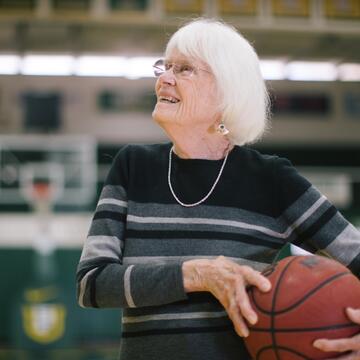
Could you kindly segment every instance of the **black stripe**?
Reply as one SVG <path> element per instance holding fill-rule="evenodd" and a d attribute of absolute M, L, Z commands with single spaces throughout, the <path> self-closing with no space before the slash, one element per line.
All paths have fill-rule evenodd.
<path fill-rule="evenodd" d="M 96 211 L 96 212 L 94 215 L 93 220 L 105 219 L 109 219 L 117 221 L 125 222 L 126 220 L 126 214 L 124 214 L 112 211 Z"/>
<path fill-rule="evenodd" d="M 143 336 L 160 335 L 187 334 L 196 333 L 208 333 L 221 332 L 234 331 L 234 328 L 232 324 L 229 325 L 209 327 L 187 327 L 175 329 L 157 329 L 131 332 L 127 331 L 123 331 L 122 336 L 124 338 L 139 337 Z"/>
<path fill-rule="evenodd" d="M 115 263 L 121 264 L 120 260 L 118 259 L 106 257 L 97 257 L 96 259 L 86 260 L 80 263 L 78 269 L 76 276 L 76 281 L 79 283 L 86 274 L 87 273 L 93 269 L 98 267 L 104 265 Z"/>
<path fill-rule="evenodd" d="M 180 230 L 182 231 L 175 230 L 173 231 L 169 230 L 165 231 L 157 230 L 140 230 L 126 229 L 126 238 L 128 239 L 132 238 L 145 239 L 189 239 L 196 240 L 207 239 L 222 240 L 235 241 L 248 244 L 254 245 L 264 246 L 275 249 L 279 249 L 284 243 L 281 239 L 277 240 L 271 239 L 269 235 L 269 240 L 264 240 L 250 235 L 244 234 L 240 234 L 224 232 L 206 231 L 194 231 Z"/>
<path fill-rule="evenodd" d="M 96 280 L 99 274 L 104 270 L 107 265 L 106 263 L 105 265 L 101 266 L 89 276 L 88 284 L 89 283 L 90 298 L 90 302 L 92 307 L 97 308 L 99 307 L 96 300 Z"/>
<path fill-rule="evenodd" d="M 183 312 L 185 307 L 190 305 L 197 304 L 209 304 L 209 305 L 213 311 L 224 311 L 223 307 L 220 303 L 211 293 L 207 292 L 193 292 L 187 294 L 188 298 L 186 300 L 182 300 L 174 302 L 168 305 L 170 310 L 165 311 L 165 313 L 171 311 L 179 311 Z M 136 308 L 126 308 L 125 312 L 127 316 L 139 316 L 154 315 L 154 310 L 150 307 L 140 307 Z M 156 314 L 158 313 L 157 310 L 160 307 L 156 307 Z"/>
<path fill-rule="evenodd" d="M 304 242 L 310 239 L 327 223 L 336 215 L 337 211 L 337 210 L 334 206 L 330 206 L 320 217 L 319 219 L 297 237 L 297 238 L 294 242 L 295 245 L 300 245 Z"/>
<path fill-rule="evenodd" d="M 183 304 L 187 304 L 192 303 L 190 304 L 201 303 L 206 303 L 219 304 L 220 306 L 220 302 L 210 293 L 206 292 L 192 292 L 187 294 L 188 298 L 188 299 L 172 303 L 178 305 Z"/>
<path fill-rule="evenodd" d="M 358 254 L 351 262 L 348 266 L 348 267 L 353 273 L 354 274 L 360 279 L 360 254 Z"/>
<path fill-rule="evenodd" d="M 195 304 L 199 304 L 203 305 L 208 309 L 215 312 L 219 311 L 223 311 L 224 309 L 220 302 L 211 294 L 207 292 L 193 292 L 187 294 L 188 299 L 174 302 L 161 306 L 154 306 L 156 307 L 149 306 L 134 308 L 127 308 L 123 310 L 124 316 L 144 316 L 157 314 L 161 313 L 178 312 L 186 312 L 183 307 L 188 307 Z"/>

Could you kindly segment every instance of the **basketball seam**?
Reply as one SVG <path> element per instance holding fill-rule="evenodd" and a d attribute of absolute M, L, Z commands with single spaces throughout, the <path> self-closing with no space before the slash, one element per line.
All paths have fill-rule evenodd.
<path fill-rule="evenodd" d="M 309 291 L 300 299 L 295 303 L 279 311 L 275 311 L 282 281 L 293 262 L 296 261 L 297 257 L 293 257 L 295 258 L 289 261 L 281 271 L 274 286 L 272 302 L 271 303 L 271 310 L 269 311 L 262 309 L 258 303 L 257 303 L 253 289 L 250 289 L 249 294 L 257 310 L 262 313 L 269 316 L 270 324 L 269 328 L 263 328 L 249 327 L 249 330 L 255 332 L 267 332 L 270 336 L 271 345 L 258 349 L 256 355 L 256 359 L 259 360 L 262 352 L 268 349 L 272 349 L 275 356 L 276 360 L 281 360 L 280 350 L 290 351 L 290 352 L 299 356 L 306 360 L 311 360 L 303 354 L 289 348 L 277 344 L 277 334 L 284 333 L 307 332 L 326 331 L 330 331 L 347 328 L 359 328 L 357 324 L 350 323 L 330 325 L 314 328 L 287 328 L 277 329 L 275 328 L 276 316 L 291 311 L 306 301 L 321 289 L 337 279 L 346 275 L 352 275 L 350 271 L 341 272 L 333 275 L 319 284 L 314 288 Z"/>
<path fill-rule="evenodd" d="M 311 360 L 313 359 L 309 358 L 303 354 L 289 348 L 282 346 L 277 346 L 278 349 L 287 351 L 293 354 L 295 354 L 301 357 L 305 360 Z M 274 347 L 270 345 L 265 347 L 264 347 L 259 350 L 256 356 L 256 360 L 260 360 L 261 352 L 268 350 L 273 348 Z"/>
<path fill-rule="evenodd" d="M 348 323 L 344 324 L 339 324 L 326 326 L 322 327 L 312 328 L 280 328 L 274 329 L 274 332 L 278 333 L 287 332 L 303 332 L 322 331 L 335 330 L 344 328 L 348 328 L 355 327 L 353 328 L 359 327 L 359 325 L 351 323 Z M 258 332 L 268 332 L 270 328 L 262 328 L 251 327 L 249 328 L 251 331 Z"/>
<path fill-rule="evenodd" d="M 275 315 L 274 310 L 276 307 L 276 302 L 282 278 L 284 277 L 286 272 L 290 266 L 297 258 L 295 256 L 284 268 L 281 273 L 275 286 L 273 299 L 272 300 L 272 310 L 270 316 L 270 327 L 271 325 L 270 332 L 272 341 L 272 345 L 274 349 L 276 360 L 281 360 L 279 355 L 277 343 L 274 328 L 275 330 Z"/>
<path fill-rule="evenodd" d="M 343 272 L 334 275 L 330 278 L 327 279 L 316 287 L 312 289 L 299 300 L 295 303 L 286 308 L 279 311 L 268 311 L 260 307 L 256 301 L 255 297 L 254 296 L 252 291 L 250 295 L 257 310 L 264 314 L 269 315 L 273 314 L 277 315 L 282 314 L 290 310 L 292 310 L 306 300 L 311 296 L 313 295 L 324 286 L 340 277 L 347 275 L 353 275 L 349 272 Z"/>

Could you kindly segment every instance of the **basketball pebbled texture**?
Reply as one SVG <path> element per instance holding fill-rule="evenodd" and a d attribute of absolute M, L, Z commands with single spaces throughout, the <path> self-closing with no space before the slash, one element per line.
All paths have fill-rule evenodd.
<path fill-rule="evenodd" d="M 253 326 L 249 326 L 250 334 L 245 340 L 245 344 L 254 360 L 308 360 L 326 359 L 339 356 L 339 353 L 322 351 L 317 349 L 312 345 L 315 340 L 321 338 L 347 338 L 360 332 L 360 326 L 350 321 L 345 312 L 346 307 L 360 308 L 360 281 L 344 266 L 338 262 L 324 257 L 316 256 L 290 256 L 267 268 L 263 273 L 272 282 L 272 289 L 266 293 L 260 292 L 256 287 L 251 287 L 248 292 L 252 307 L 258 313 L 258 322 Z"/>

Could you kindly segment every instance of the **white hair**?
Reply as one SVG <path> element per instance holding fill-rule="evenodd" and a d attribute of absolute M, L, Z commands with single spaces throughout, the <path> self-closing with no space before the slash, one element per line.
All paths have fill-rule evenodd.
<path fill-rule="evenodd" d="M 260 138 L 267 128 L 269 113 L 269 98 L 264 81 L 260 71 L 259 60 L 255 51 L 248 41 L 231 26 L 215 20 L 207 19 L 196 19 L 185 25 L 172 35 L 166 47 L 165 56 L 169 56 L 174 49 L 186 56 L 196 58 L 208 64 L 216 79 L 220 98 L 220 110 L 222 114 L 222 121 L 229 131 L 228 137 L 235 144 L 241 145 L 254 142 Z"/>

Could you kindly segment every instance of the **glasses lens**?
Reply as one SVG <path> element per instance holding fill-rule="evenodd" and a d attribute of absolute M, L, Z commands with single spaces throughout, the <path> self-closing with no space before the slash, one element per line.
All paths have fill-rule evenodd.
<path fill-rule="evenodd" d="M 177 72 L 181 77 L 189 77 L 193 74 L 194 70 L 194 69 L 191 65 L 185 64 L 181 64 L 183 65 L 178 65 Z"/>
<path fill-rule="evenodd" d="M 158 77 L 165 72 L 165 67 L 163 59 L 158 59 L 153 66 L 154 74 L 157 78 Z"/>

